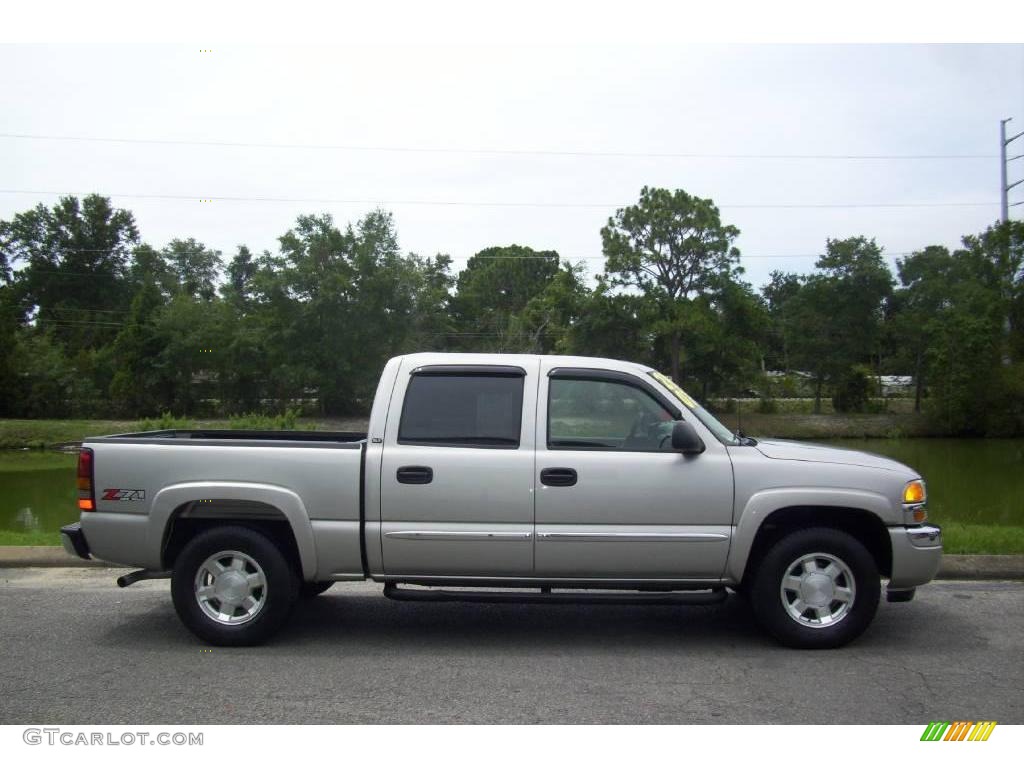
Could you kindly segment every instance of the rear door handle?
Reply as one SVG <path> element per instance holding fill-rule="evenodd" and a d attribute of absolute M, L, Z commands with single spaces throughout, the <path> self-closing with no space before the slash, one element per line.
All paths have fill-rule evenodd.
<path fill-rule="evenodd" d="M 556 486 L 561 487 L 572 486 L 576 484 L 578 479 L 577 472 L 571 468 L 546 468 L 541 471 L 540 476 L 542 484 L 549 486 Z"/>
<path fill-rule="evenodd" d="M 398 468 L 396 474 L 396 478 L 399 483 L 408 484 L 428 484 L 432 482 L 433 476 L 433 471 L 431 467 L 423 466 L 404 466 Z"/>

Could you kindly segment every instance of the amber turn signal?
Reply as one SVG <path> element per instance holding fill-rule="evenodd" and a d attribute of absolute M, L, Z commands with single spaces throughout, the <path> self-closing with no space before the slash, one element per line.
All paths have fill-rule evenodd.
<path fill-rule="evenodd" d="M 919 480 L 915 480 L 906 485 L 903 494 L 903 503 L 910 504 L 921 503 L 925 501 L 926 495 L 925 487 L 923 481 Z"/>

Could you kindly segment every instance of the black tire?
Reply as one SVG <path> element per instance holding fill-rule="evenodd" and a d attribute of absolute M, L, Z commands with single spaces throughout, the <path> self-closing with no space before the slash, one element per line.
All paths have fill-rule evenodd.
<path fill-rule="evenodd" d="M 171 582 L 172 597 L 176 611 L 187 628 L 200 639 L 217 646 L 243 646 L 261 644 L 285 623 L 298 597 L 299 582 L 293 568 L 277 545 L 261 532 L 241 526 L 224 526 L 208 530 L 198 535 L 186 545 L 174 563 Z M 262 569 L 264 586 L 255 588 L 253 601 L 260 603 L 251 618 L 240 617 L 235 624 L 222 623 L 207 615 L 197 599 L 196 580 L 202 568 L 208 559 L 221 552 L 239 552 Z M 229 609 L 244 614 L 244 608 Z M 221 605 L 215 599 L 210 608 Z M 221 563 L 231 560 L 226 557 Z"/>
<path fill-rule="evenodd" d="M 315 582 L 306 582 L 302 583 L 300 590 L 301 597 L 306 598 L 316 597 L 329 589 L 336 582 L 332 581 L 319 581 Z"/>
<path fill-rule="evenodd" d="M 790 647 L 806 649 L 835 648 L 849 643 L 865 631 L 876 613 L 880 594 L 880 581 L 877 565 L 871 553 L 852 535 L 836 529 L 823 527 L 801 530 L 788 534 L 771 547 L 754 567 L 748 590 L 751 607 L 758 622 L 780 642 Z M 840 566 L 845 565 L 853 581 L 852 600 L 840 600 L 848 594 L 847 576 L 840 573 L 823 592 L 807 591 L 820 603 L 833 593 L 836 599 L 822 606 L 803 601 L 804 593 L 793 589 L 783 592 L 783 579 L 787 576 L 806 582 L 806 576 L 816 569 L 825 570 L 829 567 L 828 557 L 838 558 Z M 808 566 L 798 565 L 795 571 L 789 570 L 791 564 L 819 553 L 825 556 Z M 834 611 L 838 618 L 824 617 L 829 623 L 820 623 L 819 609 L 826 614 Z M 800 619 L 793 616 L 805 604 L 809 606 Z"/>

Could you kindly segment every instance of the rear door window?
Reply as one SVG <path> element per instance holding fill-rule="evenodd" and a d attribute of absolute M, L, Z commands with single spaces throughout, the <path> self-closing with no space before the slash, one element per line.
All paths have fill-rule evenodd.
<path fill-rule="evenodd" d="M 413 375 L 406 391 L 397 441 L 402 444 L 437 445 L 496 448 L 518 448 L 520 442 L 524 380 L 523 376 L 461 375 Z"/>

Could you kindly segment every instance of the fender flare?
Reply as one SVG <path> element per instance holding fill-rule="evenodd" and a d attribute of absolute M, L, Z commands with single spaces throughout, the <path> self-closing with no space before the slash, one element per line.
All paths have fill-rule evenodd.
<path fill-rule="evenodd" d="M 742 579 L 753 544 L 765 520 L 773 513 L 788 507 L 826 507 L 838 510 L 854 510 L 865 511 L 875 515 L 884 526 L 894 514 L 891 500 L 879 493 L 858 489 L 811 487 L 781 487 L 766 489 L 752 494 L 737 519 L 727 560 L 725 575 L 728 580 L 738 584 Z"/>
<path fill-rule="evenodd" d="M 175 484 L 161 489 L 155 496 L 150 509 L 149 537 L 147 543 L 151 563 L 161 564 L 163 546 L 168 525 L 173 512 L 182 505 L 203 498 L 227 499 L 262 503 L 278 509 L 288 522 L 294 536 L 298 551 L 303 578 L 309 582 L 316 574 L 317 561 L 311 522 L 301 499 L 295 492 L 279 486 L 255 483 L 220 481 L 200 481 Z"/>

